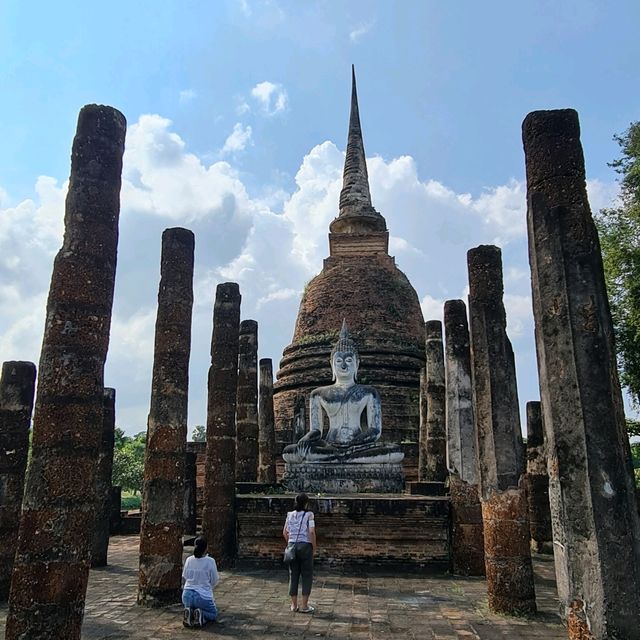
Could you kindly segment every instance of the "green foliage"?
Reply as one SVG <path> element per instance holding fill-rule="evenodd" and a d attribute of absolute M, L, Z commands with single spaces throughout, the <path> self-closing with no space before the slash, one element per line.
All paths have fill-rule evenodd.
<path fill-rule="evenodd" d="M 640 437 L 640 421 L 635 420 L 628 418 L 626 420 L 626 425 L 629 437 Z"/>
<path fill-rule="evenodd" d="M 129 491 L 135 494 L 142 491 L 144 464 L 144 455 L 146 436 L 145 432 L 139 433 L 132 437 L 126 435 L 122 429 L 116 427 L 115 434 L 115 443 L 112 480 L 112 484 L 121 486 L 124 491 Z"/>
<path fill-rule="evenodd" d="M 121 509 L 126 510 L 136 510 L 141 508 L 141 504 L 142 500 L 140 495 L 133 495 L 129 496 L 122 496 L 121 501 Z"/>
<path fill-rule="evenodd" d="M 622 156 L 610 165 L 621 175 L 620 207 L 601 210 L 596 219 L 602 250 L 606 281 L 615 333 L 621 382 L 627 389 L 635 405 L 640 404 L 640 122 L 636 122 L 622 135 L 613 137 L 621 146 Z"/>
<path fill-rule="evenodd" d="M 206 427 L 203 425 L 196 425 L 193 430 L 192 435 L 192 442 L 206 442 Z"/>
<path fill-rule="evenodd" d="M 640 442 L 636 442 L 631 444 L 632 461 L 634 469 L 635 481 L 637 487 L 640 487 Z"/>

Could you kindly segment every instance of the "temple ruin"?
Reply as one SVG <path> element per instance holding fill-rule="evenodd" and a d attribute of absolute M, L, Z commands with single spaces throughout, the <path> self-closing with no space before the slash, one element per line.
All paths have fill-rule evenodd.
<path fill-rule="evenodd" d="M 63 246 L 55 260 L 39 367 L 30 465 L 24 481 L 36 370 L 29 362 L 4 362 L 0 392 L 0 599 L 9 599 L 5 638 L 80 639 L 90 564 L 109 572 L 109 534 L 119 520 L 119 532 L 140 535 L 136 603 L 150 608 L 179 604 L 184 549 L 202 532 L 209 540 L 209 551 L 226 575 L 240 575 L 248 565 L 271 571 L 281 566 L 283 522 L 297 492 L 308 491 L 319 521 L 316 563 L 359 575 L 370 570 L 415 576 L 425 588 L 408 594 L 402 615 L 417 609 L 447 610 L 429 590 L 432 576 L 456 575 L 450 591 L 463 585 L 483 594 L 474 611 L 494 620 L 517 620 L 518 628 L 540 622 L 535 637 L 543 637 L 550 612 L 534 585 L 534 568 L 553 561 L 563 618 L 570 640 L 640 640 L 640 525 L 599 244 L 588 203 L 577 113 L 571 110 L 532 112 L 523 123 L 528 205 L 527 220 L 541 400 L 527 403 L 526 448 L 522 437 L 515 365 L 504 301 L 502 249 L 488 244 L 469 249 L 467 256 L 469 302 L 447 300 L 440 320 L 424 321 L 417 292 L 389 254 L 389 229 L 371 199 L 354 70 L 342 188 L 328 236 L 328 256 L 302 295 L 291 342 L 284 350 L 275 383 L 271 358 L 259 358 L 259 322 L 241 319 L 241 290 L 236 282 L 216 284 L 207 387 L 206 442 L 186 442 L 195 237 L 187 228 L 166 229 L 163 236 L 142 506 L 138 517 L 120 516 L 120 488 L 111 486 L 117 390 L 103 387 L 113 299 L 125 118 L 114 108 L 90 105 L 81 110 L 74 142 Z M 553 579 L 541 581 L 548 598 Z"/>
<path fill-rule="evenodd" d="M 354 72 L 352 76 L 351 110 L 343 182 L 337 217 L 331 222 L 329 230 L 329 254 L 320 273 L 308 283 L 301 301 L 291 344 L 284 350 L 274 389 L 274 401 L 277 450 L 295 442 L 296 406 L 308 406 L 310 391 L 319 386 L 331 383 L 330 353 L 344 319 L 357 343 L 360 355 L 359 382 L 376 386 L 381 396 L 383 430 L 382 441 L 400 444 L 405 455 L 403 465 L 407 479 L 416 480 L 418 471 L 419 399 L 420 372 L 425 362 L 424 321 L 417 293 L 388 252 L 388 232 L 384 217 L 374 209 L 371 201 Z"/>

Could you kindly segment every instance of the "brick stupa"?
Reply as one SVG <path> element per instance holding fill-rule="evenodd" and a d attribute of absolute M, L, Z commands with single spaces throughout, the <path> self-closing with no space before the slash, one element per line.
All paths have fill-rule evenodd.
<path fill-rule="evenodd" d="M 419 429 L 419 389 L 420 371 L 424 364 L 424 322 L 417 293 L 388 252 L 388 233 L 385 218 L 372 207 L 358 107 L 355 74 L 352 70 L 352 95 L 348 139 L 338 216 L 330 224 L 329 242 L 330 254 L 324 261 L 323 269 L 306 287 L 300 306 L 292 342 L 284 351 L 274 390 L 277 451 L 281 452 L 284 446 L 297 441 L 308 429 L 308 397 L 313 388 L 331 383 L 330 353 L 344 318 L 360 351 L 359 383 L 374 385 L 382 396 L 382 442 L 401 444 L 404 454 L 404 469 L 407 480 L 415 480 L 417 475 L 417 445 Z M 282 475 L 282 458 L 279 458 L 279 475 Z"/>

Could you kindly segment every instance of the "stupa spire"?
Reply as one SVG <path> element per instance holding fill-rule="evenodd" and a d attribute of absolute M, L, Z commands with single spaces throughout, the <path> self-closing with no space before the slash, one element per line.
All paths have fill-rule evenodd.
<path fill-rule="evenodd" d="M 346 155 L 343 176 L 343 186 L 340 196 L 340 214 L 346 213 L 367 212 L 371 213 L 372 208 L 368 179 L 367 167 L 358 107 L 357 90 L 354 65 L 352 65 L 352 82 L 351 105 Z"/>
<path fill-rule="evenodd" d="M 366 160 L 361 128 L 354 66 L 352 64 L 352 88 L 350 118 L 342 188 L 339 201 L 339 215 L 331 222 L 329 238 L 331 256 L 342 254 L 358 255 L 388 253 L 388 234 L 384 217 L 377 212 L 372 205 L 370 193 Z"/>

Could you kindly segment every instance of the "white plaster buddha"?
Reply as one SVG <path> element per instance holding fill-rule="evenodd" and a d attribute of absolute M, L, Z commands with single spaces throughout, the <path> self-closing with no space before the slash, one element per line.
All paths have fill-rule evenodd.
<path fill-rule="evenodd" d="M 310 430 L 295 444 L 284 447 L 283 458 L 288 463 L 317 462 L 361 462 L 373 463 L 402 461 L 404 454 L 394 445 L 377 443 L 380 437 L 382 428 L 380 395 L 374 387 L 358 384 L 355 380 L 359 364 L 359 359 L 356 345 L 350 337 L 344 320 L 339 338 L 331 353 L 331 364 L 334 380 L 332 385 L 316 388 L 311 393 L 309 404 Z M 322 411 L 328 416 L 329 426 L 326 437 L 322 439 L 323 421 Z M 362 428 L 362 415 L 366 411 L 366 429 Z"/>

